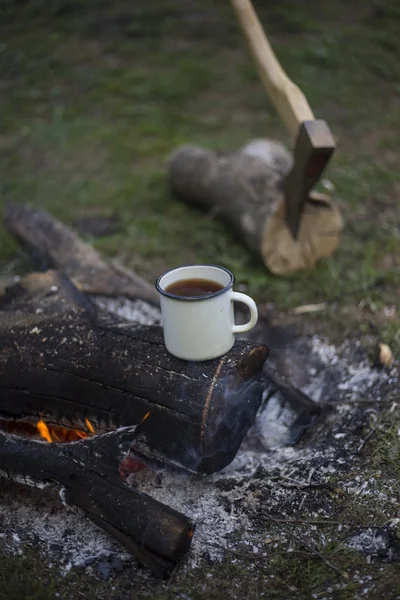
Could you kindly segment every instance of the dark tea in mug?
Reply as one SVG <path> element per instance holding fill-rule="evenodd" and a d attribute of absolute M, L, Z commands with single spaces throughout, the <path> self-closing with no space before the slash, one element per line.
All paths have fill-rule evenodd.
<path fill-rule="evenodd" d="M 257 321 L 257 307 L 250 297 L 233 290 L 234 276 L 228 269 L 215 265 L 187 265 L 169 270 L 157 278 L 156 287 L 160 298 L 165 348 L 176 358 L 187 361 L 205 361 L 219 358 L 231 350 L 235 342 L 235 336 L 246 332 L 253 328 Z M 250 311 L 250 319 L 247 323 L 238 325 L 234 321 L 234 301 L 246 304 Z"/>
<path fill-rule="evenodd" d="M 166 292 L 181 297 L 205 297 L 221 290 L 225 287 L 217 282 L 212 280 L 196 278 L 191 279 L 185 279 L 174 282 L 164 289 Z"/>

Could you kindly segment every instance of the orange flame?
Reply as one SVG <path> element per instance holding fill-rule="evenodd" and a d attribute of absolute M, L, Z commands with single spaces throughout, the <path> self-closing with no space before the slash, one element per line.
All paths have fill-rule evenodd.
<path fill-rule="evenodd" d="M 86 416 L 85 420 L 87 427 L 90 433 L 95 434 L 95 431 L 92 425 L 87 417 Z"/>
<path fill-rule="evenodd" d="M 37 428 L 41 436 L 49 442 L 52 442 L 52 439 L 49 430 L 47 426 L 44 422 L 43 420 L 39 420 L 37 424 Z"/>
<path fill-rule="evenodd" d="M 54 427 L 51 432 L 52 437 L 55 438 L 56 441 L 60 442 L 62 441 L 58 436 L 54 429 Z"/>
<path fill-rule="evenodd" d="M 79 429 L 70 429 L 62 427 L 52 427 L 51 432 L 45 422 L 41 418 L 37 423 L 37 429 L 40 435 L 46 440 L 51 443 L 54 441 L 59 442 L 67 442 L 76 441 L 80 439 L 84 439 L 95 434 L 95 430 L 89 420 L 86 417 L 85 420 L 89 433 Z"/>
<path fill-rule="evenodd" d="M 141 423 L 142 422 L 143 422 L 149 417 L 151 413 L 149 412 L 147 412 L 142 419 Z"/>

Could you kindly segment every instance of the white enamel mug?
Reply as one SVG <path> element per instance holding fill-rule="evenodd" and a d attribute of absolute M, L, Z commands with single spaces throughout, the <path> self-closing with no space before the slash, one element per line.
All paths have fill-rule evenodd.
<path fill-rule="evenodd" d="M 157 279 L 156 286 L 160 296 L 165 346 L 171 354 L 183 360 L 196 361 L 210 360 L 222 356 L 234 346 L 235 334 L 247 332 L 257 324 L 258 314 L 255 302 L 247 295 L 233 291 L 234 276 L 228 269 L 215 265 L 190 265 L 176 268 L 166 272 Z M 178 296 L 165 290 L 176 282 L 190 279 L 201 279 L 210 280 L 222 285 L 222 289 L 204 296 Z M 233 304 L 234 300 L 247 305 L 250 311 L 250 320 L 242 325 L 235 325 Z"/>

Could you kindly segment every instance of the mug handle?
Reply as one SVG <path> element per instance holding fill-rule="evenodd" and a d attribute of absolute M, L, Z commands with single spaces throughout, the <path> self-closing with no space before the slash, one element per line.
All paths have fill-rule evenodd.
<path fill-rule="evenodd" d="M 232 294 L 232 301 L 236 301 L 245 304 L 249 308 L 250 312 L 250 319 L 247 323 L 240 325 L 233 325 L 233 333 L 244 333 L 248 331 L 253 328 L 256 324 L 258 319 L 258 312 L 256 304 L 252 298 L 245 294 L 233 291 Z"/>

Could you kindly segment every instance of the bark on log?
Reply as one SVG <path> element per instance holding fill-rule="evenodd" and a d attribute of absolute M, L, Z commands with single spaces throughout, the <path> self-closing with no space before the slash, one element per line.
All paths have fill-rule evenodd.
<path fill-rule="evenodd" d="M 161 328 L 128 323 L 99 312 L 88 299 L 65 277 L 56 272 L 29 276 L 10 289 L 0 305 L 0 413 L 7 419 L 36 419 L 41 416 L 49 425 L 75 426 L 85 429 L 85 417 L 89 419 L 99 433 L 118 427 L 138 424 L 146 414 L 151 414 L 138 428 L 138 449 L 147 455 L 156 456 L 197 472 L 211 473 L 221 469 L 233 459 L 247 430 L 253 422 L 262 397 L 262 368 L 268 353 L 265 346 L 238 341 L 229 353 L 219 359 L 202 363 L 192 363 L 177 359 L 165 351 Z"/>
<path fill-rule="evenodd" d="M 79 508 L 97 525 L 113 536 L 131 552 L 139 562 L 150 568 L 157 576 L 164 576 L 189 550 L 195 526 L 187 517 L 144 494 L 123 484 L 118 476 L 118 460 L 124 449 L 128 450 L 134 435 L 134 426 L 105 435 L 67 444 L 51 444 L 15 436 L 0 431 L 0 475 L 29 484 L 36 483 L 56 484 L 63 487 L 63 499 L 69 504 Z"/>
<path fill-rule="evenodd" d="M 273 273 L 282 275 L 315 266 L 317 259 L 331 255 L 336 248 L 342 225 L 340 213 L 333 200 L 321 194 L 313 193 L 306 205 L 301 220 L 298 238 L 294 239 L 286 225 L 283 182 L 291 166 L 291 156 L 281 144 L 266 141 L 251 145 L 236 153 L 220 154 L 195 146 L 185 146 L 179 149 L 171 156 L 169 170 L 169 185 L 173 194 L 183 200 L 219 214 L 229 222 L 245 244 L 260 256 L 265 264 Z"/>
<path fill-rule="evenodd" d="M 77 234 L 46 212 L 31 209 L 24 205 L 8 203 L 4 212 L 4 224 L 11 234 L 15 237 L 48 267 L 57 269 L 64 272 L 76 285 L 80 289 L 91 295 L 115 296 L 117 289 L 119 295 L 132 299 L 141 299 L 157 306 L 159 302 L 158 295 L 154 287 L 135 273 L 115 263 L 107 263 L 95 249 L 82 241 Z"/>

